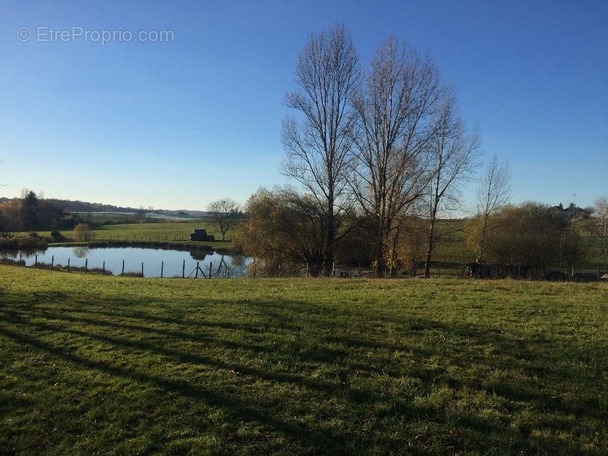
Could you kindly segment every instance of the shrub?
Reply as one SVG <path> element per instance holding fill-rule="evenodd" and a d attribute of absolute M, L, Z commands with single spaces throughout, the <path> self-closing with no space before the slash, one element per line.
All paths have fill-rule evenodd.
<path fill-rule="evenodd" d="M 84 223 L 80 223 L 74 228 L 73 233 L 73 237 L 75 241 L 89 241 L 91 238 L 91 231 L 88 225 Z"/>

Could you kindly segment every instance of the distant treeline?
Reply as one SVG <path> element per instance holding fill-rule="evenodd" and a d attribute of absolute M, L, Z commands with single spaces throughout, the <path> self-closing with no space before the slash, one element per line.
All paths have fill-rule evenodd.
<path fill-rule="evenodd" d="M 189 211 L 155 210 L 151 208 L 140 208 L 124 207 L 105 204 L 56 199 L 46 199 L 41 195 L 24 188 L 21 198 L 0 198 L 0 237 L 6 238 L 17 232 L 34 231 L 71 230 L 82 222 L 92 226 L 116 223 L 137 223 L 145 221 L 152 222 L 161 221 L 165 219 L 188 219 L 192 217 L 204 217 L 208 213 L 201 211 Z"/>
<path fill-rule="evenodd" d="M 21 198 L 8 199 L 4 198 L 0 199 L 0 232 L 3 237 L 11 236 L 14 232 L 42 230 L 69 229 L 74 228 L 79 221 L 79 218 L 53 200 L 40 199 L 34 192 L 30 191 Z"/>
<path fill-rule="evenodd" d="M 12 233 L 24 231 L 49 230 L 67 230 L 72 229 L 81 222 L 85 221 L 91 223 L 87 214 L 94 213 L 128 213 L 143 217 L 147 210 L 96 203 L 55 199 L 45 199 L 33 192 L 25 189 L 21 198 L 0 198 L 0 234 L 4 237 L 11 237 Z"/>
<path fill-rule="evenodd" d="M 116 206 L 107 204 L 57 199 L 43 199 L 45 203 L 69 212 L 136 212 L 142 210 L 137 208 Z M 21 201 L 25 198 L 14 198 L 10 199 L 4 197 L 0 199 L 0 204 L 4 205 L 8 203 L 17 201 Z M 27 195 L 34 192 L 28 192 Z"/>

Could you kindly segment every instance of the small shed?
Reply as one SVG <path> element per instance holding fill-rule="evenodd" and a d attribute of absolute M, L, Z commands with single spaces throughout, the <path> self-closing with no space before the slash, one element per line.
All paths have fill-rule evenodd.
<path fill-rule="evenodd" d="M 215 241 L 215 239 L 213 235 L 208 235 L 205 229 L 194 229 L 190 235 L 190 240 L 193 241 Z"/>

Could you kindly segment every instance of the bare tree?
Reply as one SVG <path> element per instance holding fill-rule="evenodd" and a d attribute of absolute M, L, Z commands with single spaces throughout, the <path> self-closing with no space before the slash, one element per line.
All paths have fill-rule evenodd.
<path fill-rule="evenodd" d="M 480 180 L 477 190 L 477 199 L 476 218 L 475 223 L 478 225 L 475 233 L 476 241 L 476 261 L 480 264 L 484 259 L 484 247 L 488 231 L 492 228 L 490 221 L 493 214 L 508 204 L 510 193 L 510 186 L 511 172 L 507 162 L 500 162 L 495 154 L 488 164 L 485 173 Z"/>
<path fill-rule="evenodd" d="M 222 241 L 225 241 L 226 233 L 236 225 L 241 217 L 241 212 L 239 204 L 230 198 L 226 198 L 214 201 L 209 204 L 207 210 L 211 218 L 218 226 L 222 236 Z"/>
<path fill-rule="evenodd" d="M 378 275 L 384 274 L 390 261 L 391 239 L 399 239 L 400 217 L 420 198 L 429 183 L 428 162 L 428 149 L 433 134 L 432 113 L 439 95 L 439 71 L 428 57 L 421 57 L 415 50 L 390 36 L 376 52 L 363 85 L 353 98 L 353 105 L 357 115 L 356 150 L 351 179 L 352 190 L 360 207 L 372 223 L 373 257 Z"/>
<path fill-rule="evenodd" d="M 283 125 L 282 140 L 286 153 L 282 168 L 284 174 L 295 179 L 314 195 L 325 210 L 325 274 L 330 275 L 333 265 L 336 235 L 335 216 L 340 210 L 340 203 L 346 184 L 347 167 L 352 144 L 352 130 L 354 117 L 349 106 L 349 101 L 360 79 L 359 60 L 349 32 L 344 25 L 334 25 L 327 30 L 311 37 L 300 55 L 296 71 L 296 82 L 300 90 L 286 94 L 286 105 L 299 112 L 303 120 L 285 118 Z"/>
<path fill-rule="evenodd" d="M 603 257 L 605 265 L 608 265 L 608 200 L 605 196 L 595 201 L 595 215 L 596 221 L 594 229 L 594 233 L 600 242 L 600 247 Z"/>
<path fill-rule="evenodd" d="M 444 207 L 457 202 L 459 184 L 464 180 L 469 179 L 476 165 L 477 152 L 479 148 L 479 140 L 477 134 L 467 134 L 463 121 L 457 116 L 455 96 L 451 90 L 446 90 L 436 110 L 434 123 L 436 127 L 430 149 L 432 156 L 432 175 L 429 199 L 429 226 L 424 278 L 430 278 L 430 265 L 436 242 L 436 223 L 440 210 Z"/>

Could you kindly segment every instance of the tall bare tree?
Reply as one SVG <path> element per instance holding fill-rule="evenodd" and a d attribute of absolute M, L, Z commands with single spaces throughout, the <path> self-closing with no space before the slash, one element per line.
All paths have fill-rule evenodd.
<path fill-rule="evenodd" d="M 385 273 L 390 258 L 391 239 L 399 239 L 400 218 L 414 202 L 418 200 L 429 183 L 428 162 L 428 150 L 433 133 L 432 114 L 439 95 L 439 71 L 428 57 L 422 57 L 412 48 L 390 36 L 376 52 L 363 84 L 353 98 L 353 105 L 357 115 L 356 150 L 351 181 L 353 192 L 360 207 L 372 223 L 373 256 L 378 276 Z"/>
<path fill-rule="evenodd" d="M 211 218 L 218 226 L 222 237 L 222 241 L 225 241 L 226 234 L 231 229 L 235 227 L 241 217 L 242 213 L 239 204 L 230 198 L 225 198 L 214 201 L 209 204 L 207 210 Z"/>
<path fill-rule="evenodd" d="M 296 80 L 299 90 L 286 95 L 286 105 L 300 113 L 300 120 L 290 117 L 285 119 L 283 125 L 282 140 L 286 154 L 282 168 L 284 174 L 295 179 L 314 195 L 325 209 L 325 272 L 328 276 L 333 267 L 336 233 L 335 219 L 346 185 L 347 166 L 352 145 L 352 132 L 354 117 L 348 101 L 360 80 L 359 60 L 349 32 L 344 25 L 337 24 L 318 34 L 311 36 L 300 56 L 296 71 Z"/>
<path fill-rule="evenodd" d="M 481 178 L 477 190 L 477 195 L 475 224 L 477 225 L 475 232 L 476 242 L 476 260 L 479 264 L 484 261 L 484 251 L 485 243 L 488 231 L 492 228 L 490 221 L 493 214 L 508 204 L 510 193 L 510 184 L 511 172 L 507 163 L 499 161 L 495 154 L 488 164 L 484 174 Z"/>
<path fill-rule="evenodd" d="M 429 199 L 429 226 L 424 278 L 430 278 L 430 265 L 436 242 L 436 222 L 441 209 L 447 205 L 457 203 L 459 184 L 463 181 L 469 179 L 475 167 L 479 143 L 478 135 L 467 133 L 463 121 L 458 117 L 455 97 L 452 90 L 447 89 L 444 93 L 435 113 L 435 130 L 430 150 L 432 157 L 432 175 Z"/>
<path fill-rule="evenodd" d="M 605 265 L 608 265 L 608 200 L 605 196 L 595 201 L 595 220 L 594 233 L 600 242 L 600 246 Z"/>

